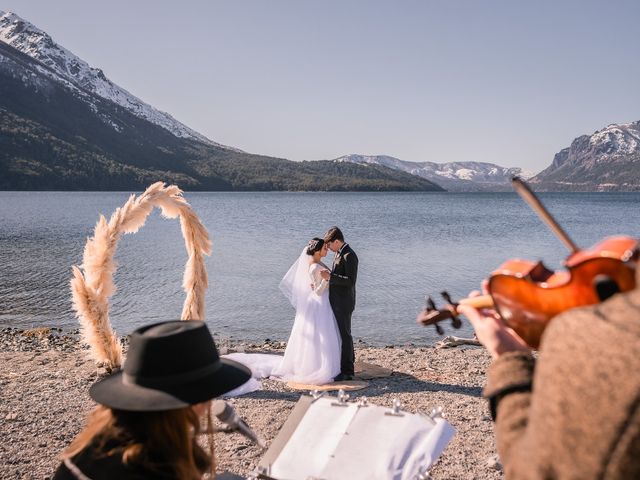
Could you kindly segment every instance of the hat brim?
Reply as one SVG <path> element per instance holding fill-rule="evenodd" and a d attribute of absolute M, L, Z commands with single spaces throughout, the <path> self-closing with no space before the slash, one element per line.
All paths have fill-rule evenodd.
<path fill-rule="evenodd" d="M 170 410 L 182 408 L 212 399 L 238 387 L 248 381 L 251 377 L 251 371 L 241 363 L 226 359 L 220 359 L 221 367 L 214 372 L 193 381 L 174 386 L 161 389 L 155 389 L 131 383 L 123 383 L 123 371 L 116 373 L 99 381 L 92 386 L 89 391 L 91 398 L 98 403 L 114 409 L 129 411 L 153 411 Z"/>

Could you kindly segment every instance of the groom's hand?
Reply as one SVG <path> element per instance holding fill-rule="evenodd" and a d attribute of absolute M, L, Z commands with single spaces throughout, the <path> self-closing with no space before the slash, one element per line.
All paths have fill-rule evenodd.
<path fill-rule="evenodd" d="M 322 270 L 320 273 L 321 277 L 325 280 L 330 280 L 331 276 L 330 272 L 327 270 Z"/>

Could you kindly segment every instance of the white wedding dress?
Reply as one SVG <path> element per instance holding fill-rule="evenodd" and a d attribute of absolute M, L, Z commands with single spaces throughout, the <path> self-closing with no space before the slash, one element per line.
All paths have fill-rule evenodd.
<path fill-rule="evenodd" d="M 335 317 L 329 301 L 328 290 L 328 281 L 322 279 L 320 272 L 328 268 L 324 264 L 310 263 L 311 257 L 303 253 L 291 268 L 281 283 L 280 287 L 296 309 L 293 327 L 283 357 L 278 355 L 234 353 L 223 356 L 244 364 L 252 370 L 252 380 L 230 392 L 225 396 L 235 396 L 259 389 L 261 385 L 259 379 L 273 377 L 290 382 L 315 385 L 330 383 L 340 372 L 341 340 Z"/>
<path fill-rule="evenodd" d="M 298 383 L 321 385 L 332 381 L 340 372 L 341 339 L 334 314 L 329 301 L 328 290 L 328 282 L 320 277 L 320 272 L 327 267 L 317 263 L 312 263 L 309 268 L 310 281 L 314 286 L 313 290 L 309 287 L 309 292 L 306 299 L 298 305 L 292 329 L 282 362 L 274 371 L 272 375 Z"/>

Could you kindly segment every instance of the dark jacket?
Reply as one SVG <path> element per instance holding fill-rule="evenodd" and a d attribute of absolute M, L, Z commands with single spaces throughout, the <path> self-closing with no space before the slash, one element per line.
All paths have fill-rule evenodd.
<path fill-rule="evenodd" d="M 350 313 L 354 310 L 356 302 L 356 285 L 358 266 L 358 257 L 348 244 L 345 244 L 339 254 L 337 254 L 333 264 L 329 286 L 329 298 L 333 309 Z"/>
<path fill-rule="evenodd" d="M 114 455 L 106 456 L 97 451 L 93 448 L 87 448 L 71 459 L 73 469 L 74 465 L 84 476 L 94 480 L 172 480 L 176 479 L 175 475 L 171 472 L 151 471 L 140 467 L 125 465 L 122 461 L 122 456 L 118 454 Z M 53 480 L 82 480 L 83 476 L 78 476 L 71 472 L 63 462 L 58 468 L 53 476 Z"/>
<path fill-rule="evenodd" d="M 568 311 L 554 318 L 543 334 L 537 361 L 530 354 L 511 352 L 501 356 L 490 366 L 485 394 L 496 408 L 496 443 L 507 479 L 640 479 L 640 288 L 628 293 L 616 295 L 602 304 Z"/>

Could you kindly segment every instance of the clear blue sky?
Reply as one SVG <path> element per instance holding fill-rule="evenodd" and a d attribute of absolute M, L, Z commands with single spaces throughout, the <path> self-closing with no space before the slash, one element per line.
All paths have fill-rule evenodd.
<path fill-rule="evenodd" d="M 554 155 L 580 134 L 592 133 L 608 124 L 640 120 L 640 2 L 636 1 L 405 1 L 242 1 L 193 1 L 111 0 L 107 2 L 80 0 L 0 0 L 0 10 L 13 11 L 51 34 L 55 40 L 93 65 L 103 69 L 108 77 L 137 96 L 216 141 L 252 152 L 298 160 L 334 158 L 347 153 L 386 154 L 412 161 L 485 161 L 537 171 L 549 165 Z"/>

